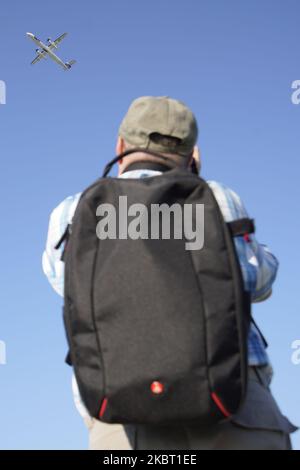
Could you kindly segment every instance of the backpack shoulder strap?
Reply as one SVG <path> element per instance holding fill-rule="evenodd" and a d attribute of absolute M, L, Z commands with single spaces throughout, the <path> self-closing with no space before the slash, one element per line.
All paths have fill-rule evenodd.
<path fill-rule="evenodd" d="M 227 223 L 227 227 L 228 226 L 232 236 L 241 236 L 250 234 L 255 232 L 255 228 L 254 219 L 246 218 L 242 218 Z"/>
<path fill-rule="evenodd" d="M 242 236 L 247 237 L 247 235 L 251 233 L 255 233 L 255 228 L 254 219 L 246 218 L 241 218 L 228 223 L 227 224 L 231 233 L 232 237 L 238 236 Z M 268 343 L 254 319 L 252 315 L 251 316 L 251 321 L 252 323 L 255 327 L 260 335 L 264 345 L 267 349 Z M 246 237 L 246 241 L 248 241 L 247 239 Z"/>
<path fill-rule="evenodd" d="M 61 261 L 64 261 L 66 248 L 72 231 L 71 228 L 71 223 L 69 223 L 66 228 L 61 237 L 57 243 L 54 248 L 57 250 L 60 248 L 63 243 L 64 243 L 64 248 L 61 257 Z"/>

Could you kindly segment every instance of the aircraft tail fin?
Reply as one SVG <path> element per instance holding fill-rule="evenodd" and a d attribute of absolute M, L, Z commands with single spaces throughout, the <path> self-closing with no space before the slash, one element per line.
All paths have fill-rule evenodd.
<path fill-rule="evenodd" d="M 72 61 L 66 62 L 65 66 L 66 65 L 69 70 L 76 62 L 76 60 L 70 60 Z"/>

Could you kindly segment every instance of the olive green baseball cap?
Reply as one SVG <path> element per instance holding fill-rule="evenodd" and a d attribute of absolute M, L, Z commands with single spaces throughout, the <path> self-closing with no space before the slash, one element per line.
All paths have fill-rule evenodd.
<path fill-rule="evenodd" d="M 129 144 L 139 148 L 144 148 L 158 152 L 176 154 L 186 156 L 191 154 L 196 143 L 198 134 L 198 130 L 196 118 L 190 109 L 182 102 L 166 96 L 158 97 L 144 96 L 133 101 L 119 128 L 119 135 Z M 156 139 L 156 135 L 177 138 L 175 139 Z"/>

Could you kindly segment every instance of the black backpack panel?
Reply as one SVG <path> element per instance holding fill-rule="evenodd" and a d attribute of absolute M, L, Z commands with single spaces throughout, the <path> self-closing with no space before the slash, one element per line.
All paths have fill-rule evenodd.
<path fill-rule="evenodd" d="M 174 169 L 159 176 L 137 179 L 101 178 L 83 193 L 76 210 L 65 254 L 65 297 L 64 318 L 73 366 L 82 398 L 91 416 L 109 423 L 128 423 L 161 424 L 175 422 L 197 421 L 206 426 L 236 413 L 245 395 L 247 383 L 247 338 L 250 319 L 250 297 L 244 290 L 242 276 L 233 241 L 233 232 L 224 221 L 212 191 L 203 179 L 184 170 Z M 199 250 L 186 250 L 184 239 L 99 239 L 96 234 L 96 227 L 99 220 L 95 213 L 99 204 L 108 203 L 118 208 L 119 196 L 127 196 L 129 205 L 140 202 L 150 209 L 151 204 L 204 204 L 204 247 Z"/>

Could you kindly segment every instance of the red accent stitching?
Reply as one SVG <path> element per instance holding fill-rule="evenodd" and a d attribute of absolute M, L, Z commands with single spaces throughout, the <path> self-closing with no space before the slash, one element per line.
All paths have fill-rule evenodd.
<path fill-rule="evenodd" d="M 217 395 L 213 392 L 212 394 L 211 392 L 211 396 L 213 400 L 224 416 L 228 418 L 232 415 L 231 414 L 225 407 Z"/>
<path fill-rule="evenodd" d="M 99 417 L 102 418 L 105 412 L 107 406 L 108 400 L 107 398 L 104 398 L 102 402 L 99 414 Z"/>

